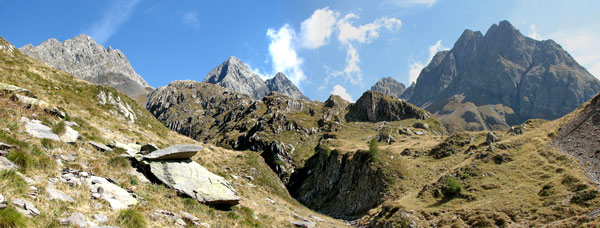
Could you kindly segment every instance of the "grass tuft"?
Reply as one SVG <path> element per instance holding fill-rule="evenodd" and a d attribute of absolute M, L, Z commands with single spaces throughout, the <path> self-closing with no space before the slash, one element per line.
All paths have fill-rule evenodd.
<path fill-rule="evenodd" d="M 115 156 L 107 161 L 107 164 L 112 167 L 125 168 L 129 167 L 130 166 L 130 162 L 128 158 L 120 156 Z"/>
<path fill-rule="evenodd" d="M 147 227 L 147 222 L 145 218 L 141 212 L 139 212 L 137 208 L 127 208 L 129 209 L 120 210 L 118 215 L 116 219 L 116 221 L 121 227 L 126 228 L 138 228 Z"/>
<path fill-rule="evenodd" d="M 65 133 L 66 131 L 66 126 L 65 122 L 61 120 L 62 121 L 60 121 L 52 126 L 51 131 L 56 134 L 60 135 Z"/>
<path fill-rule="evenodd" d="M 14 209 L 10 207 L 6 207 L 8 208 L 0 209 L 0 227 L 13 228 L 23 227 L 27 227 L 27 218 L 20 213 Z"/>
<path fill-rule="evenodd" d="M 7 190 L 11 190 L 17 193 L 22 194 L 28 191 L 28 186 L 24 179 L 15 172 L 17 171 L 11 170 L 2 170 L 4 171 L 0 171 L 0 190 L 1 188 L 5 194 Z"/>

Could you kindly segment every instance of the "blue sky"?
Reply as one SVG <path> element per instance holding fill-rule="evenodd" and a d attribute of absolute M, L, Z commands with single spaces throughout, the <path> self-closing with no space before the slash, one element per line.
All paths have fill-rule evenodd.
<path fill-rule="evenodd" d="M 354 101 L 381 77 L 390 77 L 409 85 L 436 51 L 451 48 L 464 29 L 486 31 L 494 23 L 507 19 L 524 34 L 539 39 L 555 39 L 595 76 L 600 76 L 600 22 L 596 15 L 600 10 L 600 1 L 527 1 L 505 0 L 501 1 L 399 0 L 368 1 L 360 0 L 335 1 L 331 0 L 247 1 L 175 1 L 139 0 L 94 0 L 34 1 L 0 0 L 0 35 L 19 47 L 29 43 L 36 45 L 51 37 L 62 41 L 83 33 L 92 36 L 97 42 L 123 51 L 138 74 L 154 87 L 163 86 L 174 80 L 189 79 L 201 81 L 210 70 L 231 56 L 236 56 L 264 77 L 273 77 L 277 71 L 284 71 L 310 99 L 325 100 L 332 92 Z"/>

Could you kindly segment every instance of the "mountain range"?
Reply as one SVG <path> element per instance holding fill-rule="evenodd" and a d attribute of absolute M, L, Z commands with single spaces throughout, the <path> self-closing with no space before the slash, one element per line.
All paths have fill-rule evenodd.
<path fill-rule="evenodd" d="M 431 112 L 442 121 L 449 131 L 496 129 L 507 130 L 510 126 L 520 124 L 529 119 L 539 118 L 544 119 L 555 119 L 565 115 L 600 92 L 600 81 L 593 76 L 558 44 L 552 40 L 539 41 L 525 36 L 507 21 L 502 21 L 498 24 L 492 25 L 484 35 L 478 31 L 465 30 L 451 50 L 438 52 L 431 61 L 421 72 L 415 84 L 404 91 L 400 97 Z M 381 91 L 392 91 L 396 94 L 403 89 L 396 89 L 396 85 L 388 82 L 389 86 L 381 88 L 381 80 L 372 88 Z"/>

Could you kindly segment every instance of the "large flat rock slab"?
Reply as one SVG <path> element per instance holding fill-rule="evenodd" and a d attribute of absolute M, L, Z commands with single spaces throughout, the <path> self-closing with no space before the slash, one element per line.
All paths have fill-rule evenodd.
<path fill-rule="evenodd" d="M 128 207 L 137 203 L 137 200 L 126 190 L 110 182 L 104 178 L 95 176 L 86 179 L 86 182 L 90 189 L 91 193 L 97 193 L 103 199 L 109 203 L 112 209 L 117 210 L 125 209 Z"/>
<path fill-rule="evenodd" d="M 50 139 L 55 141 L 59 141 L 60 139 L 58 135 L 52 132 L 51 128 L 41 123 L 41 121 L 37 120 L 30 120 L 27 118 L 21 118 L 23 119 L 21 120 L 25 122 L 25 131 L 32 136 L 38 138 L 42 138 Z"/>
<path fill-rule="evenodd" d="M 143 159 L 152 161 L 157 160 L 179 160 L 188 159 L 195 155 L 199 151 L 203 149 L 203 147 L 197 145 L 187 144 L 177 144 L 164 149 L 157 150 L 143 156 Z"/>
<path fill-rule="evenodd" d="M 166 185 L 191 197 L 196 199 L 200 202 L 213 205 L 224 206 L 233 206 L 239 203 L 240 199 L 232 185 L 226 179 L 211 172 L 194 161 L 188 160 L 181 160 L 177 161 L 156 161 L 150 162 L 150 172 Z"/>

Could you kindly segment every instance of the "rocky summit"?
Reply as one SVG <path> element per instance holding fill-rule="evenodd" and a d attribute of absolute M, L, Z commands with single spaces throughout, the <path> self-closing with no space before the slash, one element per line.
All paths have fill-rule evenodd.
<path fill-rule="evenodd" d="M 370 90 L 383 93 L 383 94 L 397 98 L 400 98 L 406 89 L 406 86 L 402 83 L 400 83 L 393 78 L 391 77 L 386 77 L 382 78 L 373 85 Z"/>
<path fill-rule="evenodd" d="M 110 47 L 106 48 L 96 42 L 89 36 L 83 34 L 76 37 L 60 42 L 55 39 L 49 39 L 36 46 L 29 44 L 19 48 L 21 52 L 31 57 L 58 69 L 69 73 L 77 77 L 93 83 L 107 85 L 117 89 L 143 104 L 145 103 L 145 96 L 154 89 L 139 75 L 135 71 L 132 67 L 129 61 L 121 51 Z"/>
<path fill-rule="evenodd" d="M 414 87 L 409 89 L 411 93 L 402 96 L 409 101 L 435 114 L 446 126 L 451 131 L 497 129 L 506 130 L 512 125 L 518 125 L 529 119 L 535 118 L 548 119 L 556 119 L 574 110 L 579 105 L 590 99 L 600 91 L 600 81 L 595 78 L 558 44 L 552 40 L 539 41 L 525 36 L 506 20 L 492 25 L 484 35 L 478 31 L 465 30 L 451 50 L 438 52 L 420 74 Z"/>
<path fill-rule="evenodd" d="M 278 92 L 297 99 L 309 99 L 302 94 L 302 93 L 283 73 L 279 72 L 272 78 L 265 81 L 259 75 L 254 72 L 245 64 L 236 57 L 232 56 L 209 72 L 204 79 L 203 82 L 219 85 L 223 87 L 239 93 L 247 95 L 254 99 L 258 100 L 261 99 L 271 92 Z"/>

